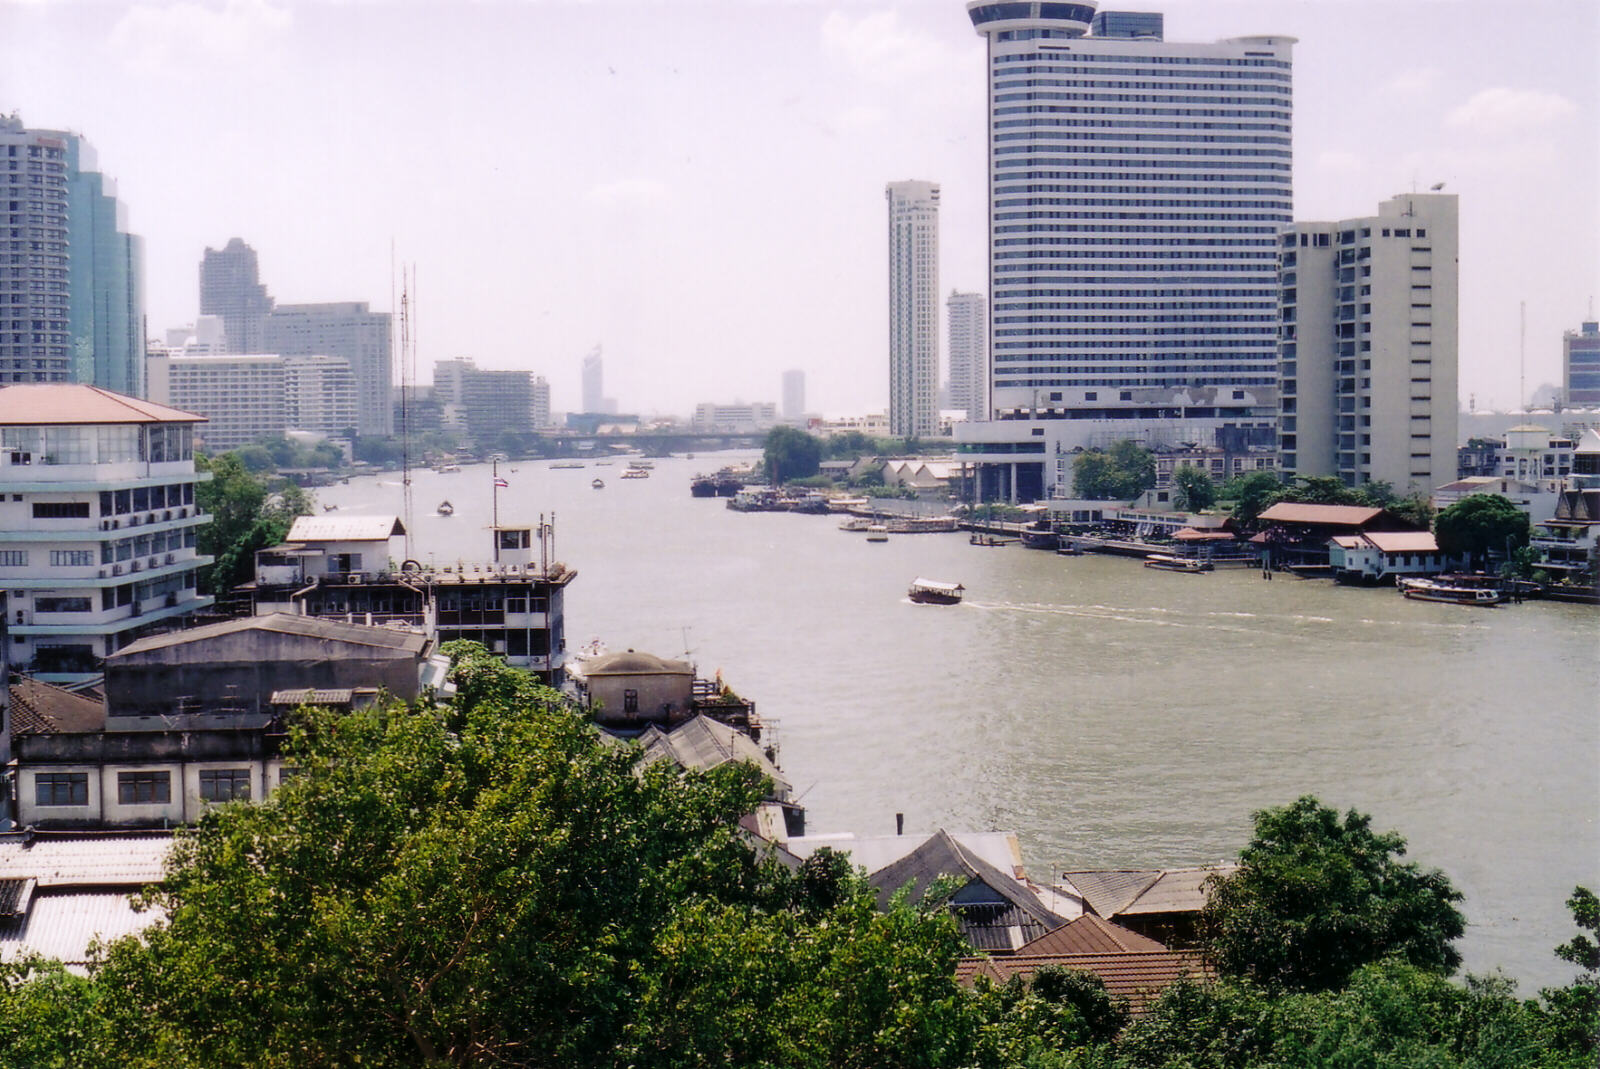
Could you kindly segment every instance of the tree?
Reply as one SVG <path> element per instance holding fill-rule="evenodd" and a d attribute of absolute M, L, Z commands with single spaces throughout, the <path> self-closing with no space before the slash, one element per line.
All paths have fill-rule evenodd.
<path fill-rule="evenodd" d="M 216 558 L 201 578 L 203 589 L 214 595 L 226 593 L 253 576 L 255 551 L 283 542 L 295 517 L 311 513 L 311 500 L 304 490 L 289 483 L 278 494 L 269 494 L 265 480 L 247 470 L 237 454 L 229 453 L 213 458 L 196 456 L 196 468 L 212 472 L 212 480 L 196 483 L 196 505 L 212 517 L 211 522 L 199 529 L 196 541 L 198 553 Z"/>
<path fill-rule="evenodd" d="M 1528 544 L 1531 531 L 1529 517 L 1507 498 L 1496 494 L 1473 494 L 1440 511 L 1434 519 L 1434 530 L 1440 549 L 1447 554 L 1469 558 L 1479 569 L 1486 567 L 1488 554 L 1495 550 L 1507 552 Z"/>
<path fill-rule="evenodd" d="M 1579 885 L 1567 901 L 1576 925 L 1583 930 L 1570 941 L 1556 948 L 1556 956 L 1578 967 L 1581 972 L 1570 984 L 1561 988 L 1547 988 L 1542 992 L 1552 1024 L 1552 1045 L 1583 1060 L 1582 1064 L 1593 1066 L 1600 1051 L 1600 948 L 1591 936 L 1600 931 L 1600 899 L 1588 889 Z"/>
<path fill-rule="evenodd" d="M 816 475 L 819 470 L 822 450 L 820 440 L 794 427 L 778 426 L 769 431 L 764 443 L 763 456 L 768 481 L 775 485 L 780 485 L 787 480 Z"/>
<path fill-rule="evenodd" d="M 1358 967 L 1392 955 L 1416 966 L 1448 974 L 1461 964 L 1454 942 L 1464 933 L 1464 920 L 1454 904 L 1462 898 L 1443 873 L 1402 861 L 1406 842 L 1397 832 L 1373 833 L 1370 817 L 1351 810 L 1343 816 L 1308 795 L 1287 806 L 1254 813 L 1255 831 L 1233 874 L 1213 879 L 1204 917 L 1210 951 L 1222 972 L 1271 987 L 1299 991 L 1321 991 L 1342 987 Z"/>
<path fill-rule="evenodd" d="M 179 838 L 169 875 L 151 897 L 166 915 L 143 939 L 118 942 L 93 978 L 112 1045 L 104 1064 L 198 1066 L 402 1065 L 597 1066 L 962 1064 L 970 1043 L 968 1003 L 953 974 L 964 944 L 948 913 L 899 903 L 881 912 L 866 881 L 835 857 L 813 858 L 794 873 L 748 846 L 737 824 L 768 789 L 753 765 L 730 763 L 706 773 L 684 773 L 665 762 L 639 768 L 637 747 L 602 743 L 593 728 L 558 695 L 470 644 L 451 644 L 458 695 L 450 706 L 383 706 L 341 715 L 306 709 L 292 726 L 288 747 L 298 773 L 264 802 L 218 806 Z"/>
<path fill-rule="evenodd" d="M 1277 501 L 1285 488 L 1278 474 L 1268 471 L 1255 471 L 1228 481 L 1221 490 L 1222 499 L 1234 501 L 1232 516 L 1236 522 L 1243 524 L 1253 524 L 1261 512 Z"/>
<path fill-rule="evenodd" d="M 1154 456 L 1133 441 L 1125 439 L 1114 443 L 1108 451 L 1088 450 L 1074 459 L 1074 492 L 1077 497 L 1094 500 L 1130 500 L 1155 484 Z"/>
<path fill-rule="evenodd" d="M 1210 474 L 1195 465 L 1182 464 L 1175 469 L 1172 476 L 1174 491 L 1174 504 L 1177 509 L 1185 511 L 1202 511 L 1215 504 L 1217 495 L 1216 486 Z"/>

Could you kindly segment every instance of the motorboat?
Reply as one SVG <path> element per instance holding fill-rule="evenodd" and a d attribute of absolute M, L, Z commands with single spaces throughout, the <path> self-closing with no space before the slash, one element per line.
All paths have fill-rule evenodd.
<path fill-rule="evenodd" d="M 962 599 L 965 590 L 961 584 L 927 579 L 919 577 L 913 580 L 908 591 L 908 597 L 913 603 L 922 604 L 951 605 L 958 604 Z"/>
<path fill-rule="evenodd" d="M 444 500 L 437 506 L 436 511 L 438 515 L 445 517 L 454 515 L 454 507 L 449 500 Z"/>
<path fill-rule="evenodd" d="M 1150 568 L 1196 574 L 1214 570 L 1213 564 L 1209 561 L 1167 554 L 1149 554 L 1145 559 L 1144 566 Z"/>
<path fill-rule="evenodd" d="M 873 543 L 880 543 L 887 542 L 889 538 L 889 531 L 886 525 L 882 524 L 871 524 L 866 529 L 866 541 Z"/>
<path fill-rule="evenodd" d="M 596 477 L 591 482 L 591 487 L 596 490 L 604 488 L 605 484 L 602 478 Z"/>
<path fill-rule="evenodd" d="M 1422 578 L 1402 578 L 1397 581 L 1397 586 L 1405 597 L 1417 600 L 1434 601 L 1467 605 L 1494 606 L 1504 601 L 1503 591 L 1493 587 L 1464 585 Z"/>

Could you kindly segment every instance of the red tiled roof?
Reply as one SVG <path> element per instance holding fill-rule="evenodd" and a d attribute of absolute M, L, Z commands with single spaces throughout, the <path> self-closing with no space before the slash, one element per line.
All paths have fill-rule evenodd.
<path fill-rule="evenodd" d="M 1090 913 L 1086 913 L 1065 925 L 1018 948 L 1016 955 L 1024 957 L 1070 954 L 1120 953 L 1146 951 L 1162 951 L 1167 948 L 1159 942 Z"/>
<path fill-rule="evenodd" d="M 1016 975 L 1028 980 L 1042 968 L 1055 966 L 1089 973 L 1099 977 L 1112 997 L 1125 999 L 1132 1014 L 1141 1015 L 1166 988 L 1181 978 L 1209 981 L 1216 978 L 1216 970 L 1195 953 L 1163 950 L 1131 953 L 1013 956 L 964 959 L 958 963 L 956 977 L 959 983 L 971 986 L 980 975 L 1000 985 Z"/>
<path fill-rule="evenodd" d="M 85 384 L 52 383 L 48 384 L 18 384 L 0 388 L 0 425 L 15 426 L 127 424 L 181 422 L 206 422 L 206 417 L 152 402 L 137 399 Z"/>
<path fill-rule="evenodd" d="M 1369 507 L 1278 502 L 1260 513 L 1257 519 L 1268 522 L 1336 526 L 1358 527 L 1369 523 L 1383 513 L 1381 509 Z"/>

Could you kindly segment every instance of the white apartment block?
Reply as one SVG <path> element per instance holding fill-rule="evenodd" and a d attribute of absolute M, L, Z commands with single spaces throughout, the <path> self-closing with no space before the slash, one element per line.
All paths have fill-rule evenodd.
<path fill-rule="evenodd" d="M 968 420 L 979 421 L 988 419 L 988 346 L 987 303 L 983 293 L 952 291 L 946 302 L 949 340 L 949 408 L 965 411 Z"/>
<path fill-rule="evenodd" d="M 1380 204 L 1377 215 L 1334 222 L 1300 222 L 1285 230 L 1281 239 L 1281 312 L 1279 430 L 1280 466 L 1288 476 L 1336 476 L 1352 487 L 1371 481 L 1388 481 L 1399 493 L 1426 493 L 1455 479 L 1457 468 L 1458 232 L 1455 194 L 1402 194 Z"/>
<path fill-rule="evenodd" d="M 938 303 L 938 225 L 939 185 L 928 181 L 900 181 L 887 184 L 889 276 L 889 421 L 892 436 L 931 437 L 938 432 L 939 342 Z"/>
<path fill-rule="evenodd" d="M 1062 410 L 1099 408 L 1118 391 L 1214 390 L 1266 396 L 1276 384 L 1277 234 L 1292 221 L 1292 37 L 1258 36 L 1203 43 L 1166 42 L 1160 13 L 1096 12 L 1094 3 L 973 1 L 966 7 L 975 29 L 987 41 L 992 407 L 996 414 L 1063 419 Z"/>
<path fill-rule="evenodd" d="M 152 351 L 147 376 L 153 400 L 202 415 L 210 422 L 199 432 L 205 452 L 216 454 L 267 438 L 283 436 L 290 431 L 303 431 L 329 438 L 342 436 L 350 427 L 359 427 L 359 386 L 347 359 L 328 355 L 284 356 L 276 354 L 194 355 Z"/>
<path fill-rule="evenodd" d="M 195 483 L 210 476 L 194 472 L 194 430 L 203 417 L 85 385 L 41 384 L 0 388 L 0 586 L 8 601 L 9 661 L 19 670 L 52 682 L 78 682 L 95 676 L 103 659 L 141 636 L 181 627 L 188 616 L 213 602 L 197 593 L 197 569 L 211 561 L 195 553 L 197 529 L 210 519 L 195 506 Z"/>
<path fill-rule="evenodd" d="M 777 405 L 771 402 L 722 404 L 710 402 L 697 404 L 692 420 L 693 428 L 698 431 L 718 431 L 732 433 L 750 433 L 768 430 L 778 422 Z"/>
<path fill-rule="evenodd" d="M 367 302 L 336 302 L 311 304 L 278 304 L 263 321 L 263 351 L 295 356 L 323 355 L 344 358 L 355 383 L 355 418 L 343 426 L 354 426 L 360 435 L 382 436 L 394 433 L 391 397 L 393 379 L 390 313 L 371 311 Z"/>

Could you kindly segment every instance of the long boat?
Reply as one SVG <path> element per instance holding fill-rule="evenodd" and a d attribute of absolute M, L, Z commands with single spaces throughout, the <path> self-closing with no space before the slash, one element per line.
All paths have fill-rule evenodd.
<path fill-rule="evenodd" d="M 911 582 L 908 592 L 908 597 L 912 602 L 920 604 L 954 605 L 960 602 L 964 593 L 964 588 L 961 584 L 927 579 L 919 577 Z"/>
<path fill-rule="evenodd" d="M 1504 600 L 1503 592 L 1495 588 L 1456 584 L 1421 578 L 1402 578 L 1397 580 L 1397 585 L 1403 595 L 1410 599 L 1468 605 L 1495 606 Z"/>
<path fill-rule="evenodd" d="M 1144 567 L 1195 574 L 1213 570 L 1213 565 L 1207 561 L 1167 554 L 1149 554 L 1144 561 Z"/>

